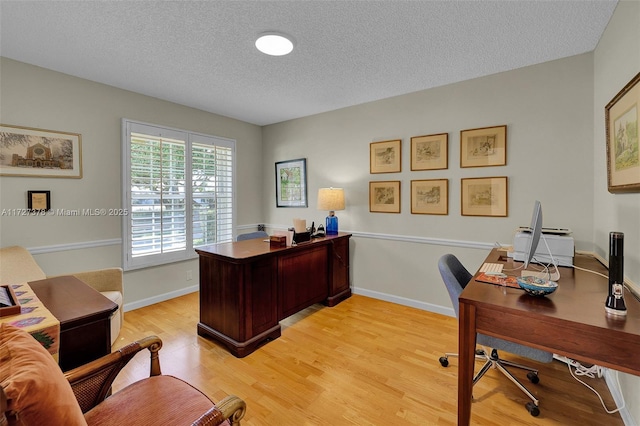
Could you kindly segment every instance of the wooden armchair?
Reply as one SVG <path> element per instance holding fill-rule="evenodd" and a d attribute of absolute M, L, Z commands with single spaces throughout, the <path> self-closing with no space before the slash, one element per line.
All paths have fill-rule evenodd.
<path fill-rule="evenodd" d="M 0 425 L 45 424 L 88 425 L 217 425 L 239 425 L 246 409 L 246 402 L 235 396 L 228 396 L 216 405 L 205 395 L 187 383 L 175 377 L 161 374 L 158 352 L 163 344 L 158 337 L 152 336 L 130 344 L 113 353 L 63 374 L 53 359 L 32 336 L 20 329 L 2 323 L 0 330 Z M 132 384 L 110 395 L 112 383 L 123 367 L 139 352 L 148 348 L 150 355 L 150 376 Z"/>

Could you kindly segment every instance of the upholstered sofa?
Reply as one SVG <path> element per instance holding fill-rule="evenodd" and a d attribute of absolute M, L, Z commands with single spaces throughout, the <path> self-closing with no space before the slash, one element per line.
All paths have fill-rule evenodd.
<path fill-rule="evenodd" d="M 0 327 L 0 426 L 27 425 L 63 425 L 67 426 L 88 425 L 136 425 L 192 425 L 203 426 L 224 425 L 239 426 L 246 409 L 245 402 L 236 396 L 228 396 L 216 405 L 200 391 L 178 378 L 161 374 L 158 352 L 163 344 L 159 338 L 152 336 L 130 344 L 117 351 L 63 374 L 51 355 L 30 334 L 19 328 L 3 323 Z M 149 376 L 111 394 L 112 385 L 118 373 L 136 354 L 145 348 L 149 350 L 151 362 Z"/>
<path fill-rule="evenodd" d="M 111 316 L 111 343 L 113 344 L 117 338 L 123 322 L 123 281 L 121 268 L 108 268 L 92 271 L 64 274 L 73 275 L 98 291 L 118 305 L 118 310 Z M 0 248 L 0 284 L 17 284 L 49 278 L 38 265 L 27 249 L 17 246 Z"/>

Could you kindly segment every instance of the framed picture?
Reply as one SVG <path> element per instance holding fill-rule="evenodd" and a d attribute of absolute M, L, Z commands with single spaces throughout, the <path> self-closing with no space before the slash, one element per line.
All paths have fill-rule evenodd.
<path fill-rule="evenodd" d="M 369 184 L 369 200 L 370 212 L 393 213 L 400 213 L 401 209 L 401 194 L 400 181 L 371 181 Z"/>
<path fill-rule="evenodd" d="M 81 143 L 81 135 L 77 133 L 71 133 L 0 124 L 0 175 L 5 176 L 39 177 L 82 178 Z"/>
<path fill-rule="evenodd" d="M 466 130 L 460 131 L 460 167 L 475 167 L 498 166 L 506 165 L 507 125 Z"/>
<path fill-rule="evenodd" d="M 640 113 L 640 72 L 605 106 L 607 169 L 608 189 L 610 193 L 625 192 L 640 192 L 640 158 L 638 128 Z"/>
<path fill-rule="evenodd" d="M 448 215 L 448 179 L 433 179 L 429 180 L 411 180 L 411 214 Z"/>
<path fill-rule="evenodd" d="M 508 178 L 505 176 L 501 177 L 473 178 L 465 178 L 461 179 L 461 214 L 464 216 L 483 216 L 504 217 L 508 216 Z"/>
<path fill-rule="evenodd" d="M 307 194 L 307 186 L 306 159 L 299 159 L 279 162 L 275 163 L 276 183 L 276 203 L 277 207 L 308 207 Z"/>
<path fill-rule="evenodd" d="M 47 211 L 51 210 L 51 204 L 50 191 L 35 191 L 31 190 L 27 192 L 27 206 L 29 211 Z"/>
<path fill-rule="evenodd" d="M 381 173 L 392 173 L 401 171 L 401 139 L 388 141 L 376 142 L 370 144 L 370 174 Z"/>
<path fill-rule="evenodd" d="M 448 168 L 448 133 L 439 134 L 411 137 L 411 171 L 428 170 L 439 170 Z"/>

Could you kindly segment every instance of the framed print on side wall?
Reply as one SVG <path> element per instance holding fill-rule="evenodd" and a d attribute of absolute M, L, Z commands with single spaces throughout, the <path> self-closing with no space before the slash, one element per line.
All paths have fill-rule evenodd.
<path fill-rule="evenodd" d="M 275 163 L 276 183 L 276 189 L 277 207 L 307 207 L 307 187 L 306 158 L 293 160 L 283 161 Z"/>
<path fill-rule="evenodd" d="M 411 137 L 411 171 L 428 170 L 439 170 L 448 168 L 448 133 L 439 134 Z"/>
<path fill-rule="evenodd" d="M 82 178 L 82 168 L 81 135 L 77 133 L 72 133 L 0 124 L 0 175 L 5 176 L 38 177 L 73 178 Z"/>
<path fill-rule="evenodd" d="M 400 181 L 371 181 L 369 184 L 369 198 L 370 212 L 393 213 L 400 213 L 401 207 Z"/>
<path fill-rule="evenodd" d="M 498 126 L 465 130 L 460 132 L 460 168 L 473 167 L 501 166 L 506 164 L 507 125 Z"/>
<path fill-rule="evenodd" d="M 401 171 L 401 139 L 388 141 L 376 142 L 370 144 L 370 174 L 381 173 L 392 173 Z"/>
<path fill-rule="evenodd" d="M 640 117 L 640 72 L 605 106 L 605 117 L 608 191 L 612 193 L 625 192 L 640 192 L 640 159 L 638 125 Z"/>
<path fill-rule="evenodd" d="M 418 214 L 448 215 L 448 179 L 432 179 L 428 180 L 411 180 L 411 214 Z"/>
<path fill-rule="evenodd" d="M 39 191 L 33 190 L 27 191 L 27 206 L 29 211 L 38 211 L 43 212 L 51 210 L 51 204 L 50 191 L 46 190 Z"/>
<path fill-rule="evenodd" d="M 465 178 L 461 179 L 461 214 L 464 216 L 481 216 L 504 217 L 508 216 L 508 179 L 505 175 L 501 177 L 473 178 Z"/>

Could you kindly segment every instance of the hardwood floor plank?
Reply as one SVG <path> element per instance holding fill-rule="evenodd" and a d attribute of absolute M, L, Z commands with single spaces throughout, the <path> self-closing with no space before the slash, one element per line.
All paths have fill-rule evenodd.
<path fill-rule="evenodd" d="M 357 295 L 331 308 L 315 305 L 282 321 L 282 336 L 244 358 L 236 358 L 216 342 L 197 336 L 196 330 L 199 314 L 198 293 L 192 294 L 125 313 L 124 326 L 114 349 L 153 333 L 164 340 L 160 355 L 162 372 L 184 379 L 216 401 L 232 393 L 246 400 L 248 409 L 243 424 L 252 426 L 373 425 L 455 425 L 457 408 L 457 358 L 450 358 L 450 367 L 442 368 L 437 359 L 446 352 L 457 352 L 457 319 Z M 606 414 L 595 395 L 571 377 L 564 363 L 541 364 L 517 357 L 507 357 L 511 360 L 539 368 L 540 381 L 538 385 L 529 384 L 524 372 L 514 372 L 540 400 L 541 416 L 534 418 L 523 407 L 528 400 L 520 390 L 498 371 L 491 370 L 475 385 L 472 418 L 473 425 L 623 425 L 620 416 Z M 138 354 L 123 371 L 114 384 L 114 391 L 148 375 L 149 363 L 148 354 Z M 584 379 L 599 391 L 610 409 L 614 404 L 603 379 Z"/>

